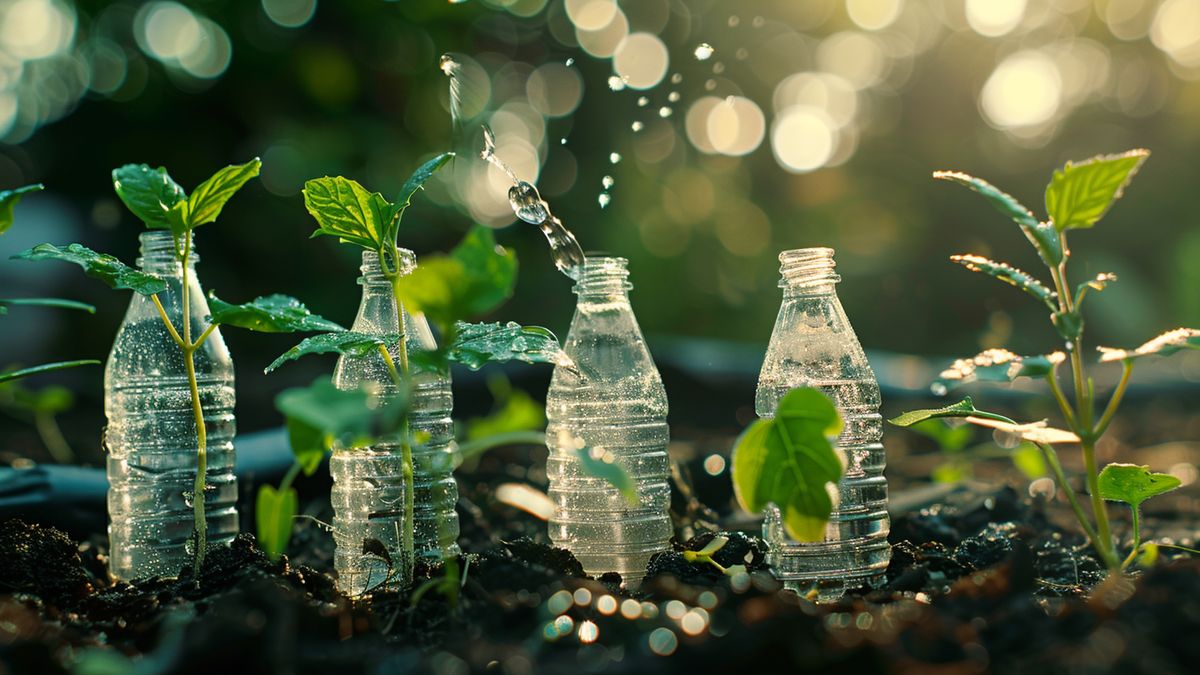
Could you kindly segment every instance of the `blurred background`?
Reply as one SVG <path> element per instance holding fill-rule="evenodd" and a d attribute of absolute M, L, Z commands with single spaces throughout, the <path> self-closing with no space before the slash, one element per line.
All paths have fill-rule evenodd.
<path fill-rule="evenodd" d="M 505 197 L 508 179 L 479 160 L 481 122 L 495 130 L 498 155 L 541 192 L 586 249 L 629 257 L 635 310 L 665 373 L 677 424 L 734 431 L 751 418 L 754 380 L 779 304 L 777 253 L 788 248 L 829 245 L 837 250 L 840 296 L 892 399 L 927 394 L 930 377 L 950 358 L 1005 344 L 1018 353 L 1042 353 L 1059 343 L 1043 310 L 1019 293 L 947 262 L 951 253 L 979 252 L 1036 272 L 1039 260 L 1017 229 L 973 194 L 929 178 L 935 169 L 957 169 L 988 178 L 1039 212 L 1050 171 L 1067 160 L 1146 146 L 1154 153 L 1120 203 L 1095 229 L 1072 236 L 1076 281 L 1108 271 L 1121 278 L 1088 308 L 1089 343 L 1131 347 L 1176 325 L 1200 325 L 1200 225 L 1195 193 L 1200 171 L 1200 0 L 402 0 L 221 0 L 136 2 L 0 0 L 0 187 L 44 182 L 48 189 L 21 202 L 15 227 L 0 239 L 0 296 L 61 296 L 94 303 L 97 315 L 32 308 L 15 309 L 0 324 L 0 366 L 106 356 L 129 298 L 85 277 L 71 265 L 9 261 L 8 256 L 40 242 L 79 242 L 133 262 L 141 226 L 114 197 L 108 172 L 127 161 L 163 165 L 189 190 L 221 166 L 261 156 L 264 169 L 197 238 L 203 286 L 236 303 L 275 291 L 302 297 L 314 311 L 349 325 L 358 304 L 357 251 L 327 238 L 308 240 L 313 224 L 299 196 L 305 178 L 345 174 L 386 195 L 395 192 L 414 167 L 436 152 L 454 148 L 460 155 L 415 201 L 402 222 L 401 241 L 421 255 L 450 248 L 472 223 L 488 224 L 522 261 L 517 296 L 493 318 L 544 325 L 564 336 L 574 306 L 570 280 L 555 271 L 538 228 L 515 222 Z M 331 369 L 332 360 L 309 359 L 264 377 L 261 369 L 295 340 L 230 330 L 225 333 L 238 367 L 240 429 L 276 427 L 273 396 Z M 63 433 L 83 462 L 100 464 L 101 369 L 94 367 L 39 378 L 27 386 L 67 385 L 77 400 L 60 418 Z M 1164 435 L 1196 439 L 1200 360 L 1194 352 L 1156 366 L 1158 405 L 1179 415 Z M 46 454 L 30 414 L 0 415 L 3 460 Z M 485 410 L 491 402 L 477 375 L 460 373 L 462 411 Z M 550 378 L 546 369 L 524 368 L 512 375 L 536 394 Z M 458 63 L 454 122 L 442 54 Z"/>

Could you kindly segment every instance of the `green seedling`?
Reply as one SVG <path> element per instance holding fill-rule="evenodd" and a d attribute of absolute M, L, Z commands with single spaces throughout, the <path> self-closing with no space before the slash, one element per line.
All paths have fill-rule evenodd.
<path fill-rule="evenodd" d="M 826 395 L 814 388 L 798 388 L 790 391 L 780 400 L 774 418 L 756 420 L 737 439 L 732 456 L 732 477 L 736 498 L 745 511 L 760 514 L 771 502 L 779 507 L 786 532 L 798 541 L 815 542 L 822 539 L 833 508 L 832 492 L 844 473 L 844 458 L 840 457 L 832 443 L 842 430 L 842 420 L 836 408 Z"/>
<path fill-rule="evenodd" d="M 1022 424 L 1001 415 L 978 410 L 969 398 L 939 409 L 912 411 L 890 421 L 903 428 L 934 418 L 958 417 L 974 424 L 992 428 L 998 439 L 1027 441 L 1039 448 L 1057 483 L 1101 560 L 1111 572 L 1123 571 L 1139 558 L 1147 561 L 1154 554 L 1142 543 L 1138 510 L 1143 500 L 1179 486 L 1164 474 L 1151 474 L 1147 468 L 1115 463 L 1098 470 L 1095 449 L 1111 423 L 1125 394 L 1135 362 L 1142 357 L 1165 356 L 1183 349 L 1200 349 L 1200 330 L 1183 328 L 1168 332 L 1132 350 L 1100 348 L 1100 363 L 1121 362 L 1122 374 L 1106 404 L 1101 407 L 1084 359 L 1084 301 L 1100 293 L 1117 278 L 1105 273 L 1073 286 L 1067 273 L 1071 255 L 1067 240 L 1069 231 L 1093 227 L 1119 197 L 1150 152 L 1135 150 L 1120 154 L 1097 157 L 1056 170 L 1044 194 L 1048 217 L 1044 222 L 1014 198 L 982 180 L 959 172 L 934 172 L 934 177 L 962 185 L 984 196 L 998 210 L 1015 222 L 1030 242 L 1050 274 L 1050 285 L 1009 265 L 974 255 L 952 256 L 952 261 L 1018 288 L 1047 309 L 1051 323 L 1066 345 L 1066 352 L 1023 357 L 1001 349 L 988 350 L 972 358 L 959 360 L 944 371 L 932 389 L 942 395 L 951 387 L 973 381 L 1008 382 L 1024 377 L 1044 380 L 1061 413 L 1066 429 L 1052 428 L 1046 421 Z M 1104 499 L 1126 502 L 1134 511 L 1134 542 L 1128 556 L 1120 556 L 1112 535 Z M 1085 511 L 1062 468 L 1055 445 L 1080 446 L 1091 513 Z M 1072 389 L 1070 397 L 1059 384 L 1058 368 L 1069 360 Z"/>
<path fill-rule="evenodd" d="M 709 564 L 715 568 L 724 575 L 731 576 L 746 572 L 746 565 L 734 565 L 726 567 L 717 562 L 713 556 L 728 543 L 728 538 L 723 536 L 716 536 L 701 549 L 696 551 L 687 550 L 682 553 L 683 559 L 692 564 Z"/>
<path fill-rule="evenodd" d="M 1013 466 L 1031 480 L 1045 476 L 1048 470 L 1040 450 L 1031 443 L 1021 443 L 1017 448 L 1007 449 L 992 443 L 972 443 L 976 435 L 977 428 L 960 420 L 955 424 L 935 418 L 912 425 L 910 429 L 932 440 L 942 453 L 944 461 L 932 469 L 931 478 L 937 482 L 950 483 L 966 480 L 974 477 L 974 465 L 977 461 L 1002 458 L 1011 460 Z"/>
<path fill-rule="evenodd" d="M 14 257 L 29 260 L 59 260 L 79 265 L 87 275 L 98 279 L 114 289 L 127 289 L 150 298 L 173 341 L 184 356 L 197 439 L 197 469 L 193 487 L 194 531 L 194 574 L 198 576 L 206 553 L 205 493 L 207 464 L 207 432 L 198 390 L 194 356 L 220 324 L 263 332 L 285 332 L 339 329 L 338 325 L 311 314 L 301 303 L 285 296 L 262 297 L 243 305 L 231 305 L 211 296 L 211 313 L 208 326 L 201 331 L 191 323 L 189 280 L 189 265 L 192 255 L 192 232 L 200 226 L 215 221 L 230 198 L 260 172 L 261 162 L 256 159 L 244 164 L 225 167 L 196 187 L 190 195 L 172 179 L 165 168 L 130 164 L 114 170 L 112 174 L 114 189 L 121 200 L 148 228 L 170 231 L 174 244 L 174 253 L 181 266 L 183 277 L 181 288 L 182 324 L 177 327 L 168 315 L 158 294 L 168 291 L 165 279 L 129 267 L 113 256 L 98 253 L 76 243 L 62 247 L 43 243 Z"/>

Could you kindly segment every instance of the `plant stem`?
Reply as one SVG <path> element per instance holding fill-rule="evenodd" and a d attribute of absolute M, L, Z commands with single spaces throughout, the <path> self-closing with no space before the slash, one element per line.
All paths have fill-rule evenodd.
<path fill-rule="evenodd" d="M 1126 569 L 1134 560 L 1141 546 L 1140 519 L 1140 505 L 1131 505 L 1133 539 L 1132 548 L 1128 556 L 1120 566 L 1122 570 Z"/>
<path fill-rule="evenodd" d="M 411 436 L 409 417 L 407 413 L 402 418 L 400 431 L 401 437 L 402 473 L 405 486 L 403 539 L 402 550 L 403 564 L 406 568 L 405 580 L 411 584 L 415 562 L 414 532 L 415 528 L 415 486 Z M 388 270 L 383 250 L 380 253 L 381 268 L 391 284 L 397 319 L 399 371 L 384 348 L 385 356 L 394 379 L 399 376 L 396 383 L 399 390 L 404 392 L 408 389 L 411 381 L 406 332 L 404 322 L 404 309 L 401 297 L 401 268 L 398 247 L 393 245 L 390 252 L 394 265 L 393 269 Z"/>
<path fill-rule="evenodd" d="M 75 455 L 63 435 L 54 414 L 50 412 L 40 411 L 34 413 L 35 427 L 52 458 L 59 464 L 69 465 L 75 463 Z"/>
<path fill-rule="evenodd" d="M 1041 449 L 1045 458 L 1050 466 L 1061 489 L 1068 500 L 1075 515 L 1079 521 L 1089 539 L 1094 544 L 1096 540 L 1096 532 L 1091 525 L 1078 500 L 1075 492 L 1070 485 L 1059 461 L 1056 451 L 1050 445 L 1043 443 L 1035 444 Z"/>
<path fill-rule="evenodd" d="M 181 295 L 182 313 L 182 350 L 188 379 L 193 413 L 197 432 L 197 468 L 193 486 L 193 511 L 195 543 L 193 569 L 193 577 L 198 579 L 202 568 L 206 552 L 207 542 L 206 496 L 207 450 L 207 430 L 200 398 L 195 368 L 194 355 L 199 343 L 212 332 L 206 330 L 202 339 L 193 344 L 191 338 L 190 295 L 189 267 L 192 239 L 189 233 L 185 240 L 180 262 L 182 270 Z"/>
<path fill-rule="evenodd" d="M 1094 437 L 1098 439 L 1104 434 L 1121 402 L 1130 378 L 1133 366 L 1133 362 L 1130 359 L 1123 361 L 1123 370 L 1122 375 L 1093 433 Z"/>
<path fill-rule="evenodd" d="M 1059 406 L 1062 413 L 1069 427 L 1073 428 L 1076 426 L 1075 417 L 1070 405 L 1060 387 L 1057 380 L 1057 366 L 1056 364 L 1046 378 L 1052 393 Z"/>
<path fill-rule="evenodd" d="M 161 319 L 175 343 L 183 350 L 186 346 L 183 339 L 179 334 L 170 318 L 166 313 L 165 309 L 162 304 L 157 295 L 157 294 L 150 296 L 155 305 Z"/>
<path fill-rule="evenodd" d="M 302 468 L 298 461 L 292 464 L 279 485 L 278 492 L 282 494 L 292 487 L 291 486 L 295 479 L 299 474 Z"/>

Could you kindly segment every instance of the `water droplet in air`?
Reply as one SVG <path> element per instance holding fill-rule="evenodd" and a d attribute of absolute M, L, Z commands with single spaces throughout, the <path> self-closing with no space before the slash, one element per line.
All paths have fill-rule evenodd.
<path fill-rule="evenodd" d="M 637 101 L 637 105 L 640 107 L 645 107 L 649 102 L 648 97 L 642 95 Z"/>
<path fill-rule="evenodd" d="M 752 25 L 756 28 L 762 28 L 765 24 L 765 19 L 761 16 L 755 16 L 752 21 Z"/>
<path fill-rule="evenodd" d="M 947 389 L 946 385 L 940 382 L 935 382 L 929 387 L 932 393 L 937 396 L 943 396 L 947 393 Z"/>
<path fill-rule="evenodd" d="M 567 139 L 565 137 L 561 137 L 563 138 L 560 138 L 560 145 L 564 145 L 564 147 L 567 143 Z"/>
<path fill-rule="evenodd" d="M 745 60 L 749 55 L 749 50 L 743 47 L 738 49 L 735 54 L 736 58 L 739 60 Z"/>
<path fill-rule="evenodd" d="M 566 58 L 565 65 L 568 67 L 574 66 L 575 60 L 573 57 Z"/>
<path fill-rule="evenodd" d="M 615 164 L 619 163 L 622 159 L 620 154 L 615 152 L 611 152 L 609 156 L 610 163 Z"/>
<path fill-rule="evenodd" d="M 694 55 L 697 60 L 704 61 L 710 58 L 715 53 L 715 49 L 708 43 L 701 43 L 694 49 Z"/>
<path fill-rule="evenodd" d="M 608 78 L 608 85 L 611 91 L 619 91 L 624 89 L 626 85 L 623 79 L 619 76 L 613 75 Z"/>
<path fill-rule="evenodd" d="M 457 73 L 461 65 L 455 61 L 449 54 L 444 54 L 440 57 L 439 64 L 440 69 L 447 77 L 454 77 Z"/>
<path fill-rule="evenodd" d="M 723 73 L 725 70 L 725 65 L 721 62 L 716 62 L 713 66 L 713 73 L 718 75 Z"/>
<path fill-rule="evenodd" d="M 509 189 L 509 195 L 510 204 L 514 212 L 521 220 L 531 224 L 540 225 L 544 223 L 549 216 L 549 211 L 546 203 L 541 199 L 537 189 L 526 181 L 521 181 Z"/>
<path fill-rule="evenodd" d="M 709 91 L 715 90 L 717 84 L 714 79 L 710 79 L 705 82 L 705 89 Z"/>
<path fill-rule="evenodd" d="M 615 182 L 612 176 L 606 174 L 602 179 L 602 185 L 606 190 L 612 188 Z"/>
<path fill-rule="evenodd" d="M 607 192 L 603 193 L 600 193 L 598 197 L 598 203 L 602 209 L 608 206 L 611 201 L 611 196 Z"/>
<path fill-rule="evenodd" d="M 670 107 L 664 106 L 659 109 L 658 113 L 660 117 L 665 118 L 670 117 L 673 111 Z"/>
<path fill-rule="evenodd" d="M 735 16 L 730 16 L 727 23 L 729 27 L 737 27 L 740 23 L 740 17 L 733 15 Z"/>
<path fill-rule="evenodd" d="M 678 84 L 683 81 L 683 77 L 681 73 L 674 73 L 670 80 L 672 84 Z"/>
<path fill-rule="evenodd" d="M 668 101 L 673 102 L 678 102 L 680 99 L 680 95 L 678 91 L 673 91 L 668 94 Z"/>
<path fill-rule="evenodd" d="M 637 132 L 641 131 L 645 125 L 639 121 L 634 121 L 631 125 L 632 131 Z"/>

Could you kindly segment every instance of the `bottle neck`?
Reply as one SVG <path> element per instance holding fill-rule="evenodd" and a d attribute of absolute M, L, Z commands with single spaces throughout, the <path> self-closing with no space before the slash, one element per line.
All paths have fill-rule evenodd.
<path fill-rule="evenodd" d="M 781 279 L 778 285 L 784 289 L 784 296 L 835 294 L 835 285 L 842 279 L 835 271 L 834 250 L 830 248 L 806 248 L 785 251 L 779 254 Z"/>
<path fill-rule="evenodd" d="M 171 232 L 163 230 L 150 230 L 142 233 L 139 237 L 140 245 L 140 256 L 135 263 L 144 271 L 165 277 L 181 277 L 183 269 L 179 259 L 186 248 L 188 252 L 188 269 L 193 271 L 199 258 L 194 245 L 193 235 L 189 232 L 186 239 L 181 239 L 177 248 L 176 241 Z"/>
<path fill-rule="evenodd" d="M 391 291 L 391 281 L 385 273 L 378 252 L 374 251 L 362 251 L 360 270 L 361 274 L 358 283 L 364 287 L 364 293 L 381 290 Z M 416 266 L 415 255 L 410 249 L 397 248 L 397 259 L 388 261 L 389 269 L 394 266 L 398 276 L 402 277 L 412 273 Z"/>
<path fill-rule="evenodd" d="M 628 280 L 629 273 L 627 268 L 628 262 L 625 258 L 611 257 L 587 257 L 583 263 L 582 270 L 574 289 L 581 303 L 592 301 L 610 301 L 614 299 L 628 300 L 628 291 L 632 289 L 632 285 Z"/>

